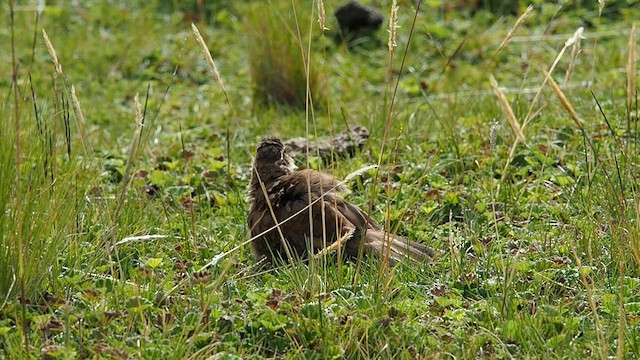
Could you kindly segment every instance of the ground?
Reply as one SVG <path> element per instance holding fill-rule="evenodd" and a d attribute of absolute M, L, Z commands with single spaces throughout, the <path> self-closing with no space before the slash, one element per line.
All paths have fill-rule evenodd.
<path fill-rule="evenodd" d="M 527 6 L 521 6 L 515 15 L 494 9 L 449 8 L 434 0 L 421 3 L 399 1 L 396 47 L 388 50 L 390 0 L 371 1 L 385 13 L 384 28 L 348 42 L 340 39 L 332 12 L 340 2 L 325 1 L 327 31 L 320 31 L 316 3 L 276 1 L 258 11 L 252 2 L 207 3 L 206 11 L 180 3 L 158 0 L 134 4 L 123 1 L 47 2 L 41 13 L 37 3 L 4 5 L 0 39 L 1 96 L 0 169 L 0 296 L 0 358 L 34 357 L 57 358 L 263 358 L 573 358 L 640 358 L 640 214 L 638 206 L 637 60 L 629 56 L 633 19 L 640 19 L 638 1 L 605 2 L 601 15 L 597 4 L 534 2 L 532 13 L 516 26 Z M 389 230 L 439 250 L 433 263 L 403 263 L 389 270 L 377 259 L 343 263 L 332 257 L 270 269 L 257 268 L 248 245 L 246 190 L 255 146 L 262 136 L 324 138 L 343 131 L 348 126 L 363 125 L 371 131 L 369 141 L 352 156 L 325 162 L 315 156 L 298 158 L 298 165 L 330 172 L 341 178 L 370 164 L 380 164 L 349 181 L 347 199 L 364 208 Z M 304 51 L 310 50 L 319 83 L 313 109 L 257 101 L 249 56 L 257 50 L 250 31 L 262 14 L 286 20 L 297 3 Z M 219 72 L 222 88 L 193 33 L 192 23 L 199 29 Z M 502 91 L 523 134 L 520 141 L 497 96 Z M 136 98 L 145 124 L 136 131 Z M 582 27 L 580 47 L 568 41 Z M 297 33 L 283 27 L 283 37 Z M 544 76 L 549 71 L 557 89 Z M 51 52 L 61 64 L 57 71 Z"/>

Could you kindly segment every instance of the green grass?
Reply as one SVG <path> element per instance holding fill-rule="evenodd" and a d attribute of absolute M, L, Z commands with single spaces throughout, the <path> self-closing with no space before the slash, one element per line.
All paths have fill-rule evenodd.
<path fill-rule="evenodd" d="M 59 358 L 207 358 L 211 356 L 314 358 L 567 358 L 640 357 L 640 218 L 638 188 L 637 105 L 627 108 L 627 50 L 631 20 L 640 18 L 637 1 L 607 2 L 601 18 L 592 7 L 571 8 L 541 1 L 505 49 L 496 50 L 517 19 L 484 12 L 445 11 L 439 2 L 423 3 L 402 68 L 415 8 L 409 1 L 400 1 L 398 43 L 391 65 L 384 28 L 357 43 L 345 44 L 334 40 L 337 25 L 330 14 L 339 1 L 325 1 L 329 30 L 323 36 L 315 22 L 312 46 L 326 89 L 326 105 L 310 114 L 283 106 L 254 106 L 246 13 L 252 5 L 241 2 L 215 5 L 198 26 L 220 71 L 232 108 L 228 106 L 192 33 L 190 18 L 177 10 L 173 2 L 159 1 L 142 4 L 90 2 L 48 5 L 36 24 L 35 7 L 15 6 L 15 42 L 17 69 L 17 113 L 12 80 L 11 27 L 1 26 L 0 141 L 0 358 L 40 357 Z M 244 245 L 199 273 L 214 258 L 247 240 L 245 195 L 253 150 L 261 136 L 325 136 L 342 131 L 346 125 L 362 124 L 371 130 L 371 139 L 355 157 L 319 167 L 340 177 L 381 159 L 380 172 L 370 171 L 352 181 L 347 199 L 367 209 L 373 199 L 372 216 L 398 233 L 440 250 L 433 264 L 403 264 L 381 273 L 381 262 L 370 258 L 359 264 L 320 260 L 265 272 L 256 271 L 249 247 Z M 520 123 L 525 117 L 548 69 L 571 34 L 585 24 L 585 36 L 569 84 L 564 84 L 570 48 L 552 73 L 583 123 L 580 130 L 547 84 L 524 131 L 527 142 L 509 155 L 515 138 L 489 85 L 488 74 L 495 75 Z M 139 94 L 146 117 L 139 147 L 130 159 L 135 127 L 134 95 Z M 56 74 L 40 30 L 46 30 L 61 62 L 64 74 Z M 83 126 L 71 99 L 70 85 L 74 85 L 86 122 Z M 390 120 L 390 89 L 401 74 Z M 387 14 L 392 1 L 372 1 Z M 129 162 L 131 182 L 123 185 Z M 381 153 L 385 126 L 390 130 Z"/>
<path fill-rule="evenodd" d="M 244 11 L 244 25 L 247 29 L 247 48 L 249 56 L 249 65 L 252 83 L 254 84 L 253 97 L 254 102 L 259 105 L 269 104 L 282 105 L 304 109 L 307 102 L 307 72 L 309 80 L 309 89 L 311 104 L 318 109 L 324 101 L 324 82 L 319 67 L 317 54 L 313 53 L 307 62 L 309 48 L 307 35 L 309 27 L 315 25 L 315 17 L 313 21 L 304 2 L 297 1 L 292 3 L 284 3 L 279 6 L 274 3 L 265 2 L 253 4 Z M 293 3 L 295 7 L 295 11 L 290 10 Z"/>

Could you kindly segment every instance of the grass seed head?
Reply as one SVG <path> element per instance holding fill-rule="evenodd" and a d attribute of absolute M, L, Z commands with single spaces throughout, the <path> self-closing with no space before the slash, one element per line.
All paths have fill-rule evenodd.
<path fill-rule="evenodd" d="M 396 41 L 396 37 L 397 29 L 399 28 L 398 23 L 398 13 L 399 7 L 397 4 L 396 0 L 393 0 L 392 3 L 389 24 L 389 34 L 388 45 L 390 53 L 397 46 Z"/>
<path fill-rule="evenodd" d="M 195 24 L 192 23 L 191 27 L 197 41 L 201 46 L 205 55 L 206 59 L 212 70 L 215 81 L 221 86 L 219 87 L 225 88 L 219 72 L 215 63 L 211 55 L 207 45 Z"/>
<path fill-rule="evenodd" d="M 627 74 L 627 107 L 629 112 L 633 105 L 635 93 L 636 62 L 636 35 L 637 29 L 635 21 L 632 25 L 631 33 L 630 33 L 628 45 L 628 59 L 626 68 Z"/>
<path fill-rule="evenodd" d="M 63 70 L 61 65 L 58 59 L 55 49 L 52 44 L 45 30 L 44 29 L 42 30 L 43 34 L 43 35 L 48 51 L 52 58 L 55 66 L 55 69 L 58 74 L 62 74 Z"/>
<path fill-rule="evenodd" d="M 533 6 L 529 5 L 523 14 L 519 17 L 514 25 L 503 40 L 500 45 L 498 49 L 498 52 L 505 47 L 507 43 L 511 40 L 519 28 L 524 22 L 531 14 L 533 11 Z"/>
<path fill-rule="evenodd" d="M 506 118 L 513 131 L 515 136 L 521 143 L 526 144 L 526 140 L 519 124 L 512 109 L 507 100 L 506 97 L 502 91 L 498 86 L 497 82 L 493 76 L 494 75 L 490 75 L 490 82 L 496 96 Z"/>
<path fill-rule="evenodd" d="M 324 32 L 325 31 L 330 29 L 326 27 L 326 16 L 324 4 L 323 0 L 319 0 L 317 1 L 318 15 L 318 22 L 322 31 Z"/>

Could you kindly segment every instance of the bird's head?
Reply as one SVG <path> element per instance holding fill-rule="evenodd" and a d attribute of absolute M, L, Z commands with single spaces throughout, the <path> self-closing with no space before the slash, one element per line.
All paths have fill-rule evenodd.
<path fill-rule="evenodd" d="M 280 139 L 275 137 L 266 137 L 261 140 L 257 147 L 256 154 L 253 165 L 254 168 L 264 183 L 271 179 L 275 179 L 281 176 L 291 174 L 297 168 L 292 157 L 287 154 L 284 145 Z"/>

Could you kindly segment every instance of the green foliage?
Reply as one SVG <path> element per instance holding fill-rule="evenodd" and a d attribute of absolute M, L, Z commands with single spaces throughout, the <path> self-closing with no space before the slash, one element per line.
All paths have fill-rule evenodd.
<path fill-rule="evenodd" d="M 460 358 L 574 358 L 615 356 L 640 357 L 640 236 L 637 179 L 639 161 L 636 105 L 626 108 L 625 67 L 630 20 L 640 17 L 632 1 L 608 2 L 600 19 L 594 4 L 574 10 L 569 4 L 536 1 L 535 11 L 508 45 L 497 52 L 516 17 L 481 12 L 453 12 L 440 1 L 424 2 L 405 58 L 414 2 L 400 1 L 398 44 L 391 65 L 383 29 L 358 46 L 323 41 L 309 2 L 297 8 L 304 50 L 313 23 L 312 57 L 325 90 L 314 90 L 328 99 L 306 124 L 296 109 L 253 107 L 249 95 L 255 88 L 248 52 L 283 65 L 266 72 L 294 72 L 303 108 L 306 82 L 289 1 L 246 4 L 206 2 L 208 26 L 198 23 L 226 86 L 233 109 L 229 109 L 191 33 L 189 11 L 199 11 L 197 2 L 159 1 L 135 4 L 89 0 L 72 4 L 48 4 L 39 20 L 33 54 L 34 13 L 26 7 L 15 13 L 20 147 L 16 146 L 13 91 L 10 76 L 0 80 L 0 328 L 0 358 L 88 358 L 406 358 L 454 356 Z M 357 156 L 326 165 L 311 159 L 308 164 L 342 176 L 382 159 L 381 168 L 355 177 L 346 196 L 394 232 L 439 249 L 434 263 L 399 265 L 383 272 L 377 259 L 343 264 L 330 256 L 273 270 L 256 268 L 247 245 L 222 256 L 247 239 L 245 194 L 253 149 L 260 137 L 274 134 L 285 138 L 335 134 L 347 125 L 365 124 L 372 136 Z M 488 85 L 487 73 L 494 74 L 520 122 L 526 115 L 543 80 L 541 69 L 548 69 L 568 36 L 585 24 L 585 36 L 570 79 L 565 82 L 569 50 L 553 74 L 581 119 L 585 131 L 578 129 L 554 95 L 545 87 L 524 132 L 527 142 L 512 149 L 514 138 Z M 146 115 L 141 144 L 133 159 L 129 185 L 125 183 L 135 113 L 133 98 L 139 92 Z M 64 76 L 56 74 L 40 34 L 43 27 L 49 35 L 64 68 Z M 74 85 L 86 119 L 83 125 L 70 100 L 70 85 Z M 329 40 L 337 29 L 330 16 L 337 2 L 325 1 Z M 401 74 L 390 123 L 386 123 L 391 88 Z M 0 71 L 11 74 L 11 51 L 0 52 Z M 272 42 L 274 61 L 251 45 Z M 245 27 L 263 25 L 261 37 Z M 386 12 L 392 1 L 373 1 Z M 7 24 L 0 43 L 10 44 Z M 388 125 L 385 152 L 379 146 Z"/>
<path fill-rule="evenodd" d="M 61 112 L 59 116 L 46 118 L 40 112 L 19 118 L 20 133 L 17 138 L 12 103 L 8 102 L 4 108 L 1 125 L 4 130 L 0 134 L 0 215 L 0 294 L 3 300 L 21 293 L 21 287 L 27 299 L 36 300 L 43 284 L 60 274 L 61 256 L 76 237 L 82 225 L 76 216 L 83 202 L 83 191 L 76 186 L 86 175 L 76 157 L 72 155 L 70 139 L 64 136 L 64 128 L 70 125 L 64 121 L 69 112 Z"/>

